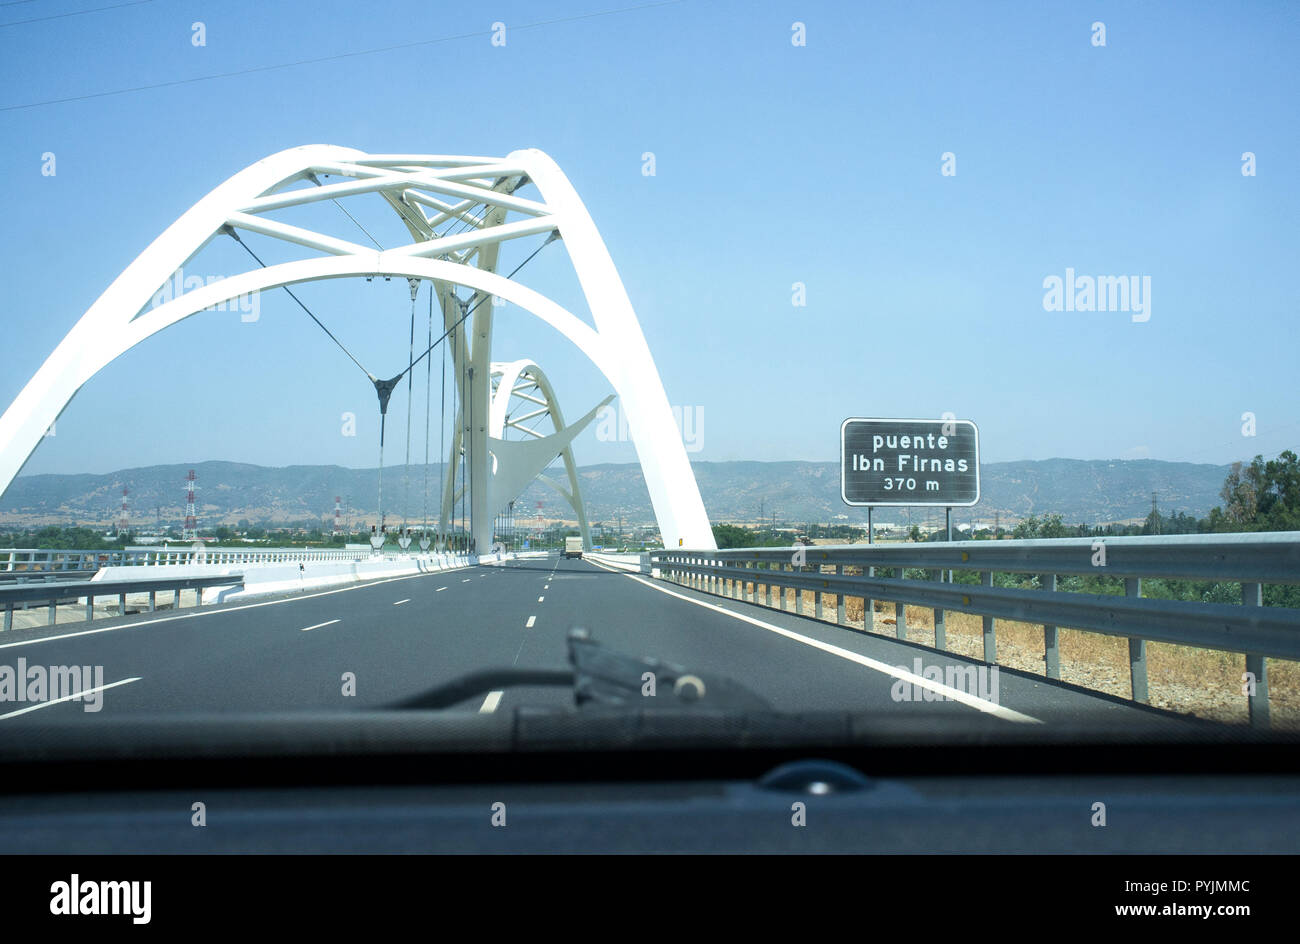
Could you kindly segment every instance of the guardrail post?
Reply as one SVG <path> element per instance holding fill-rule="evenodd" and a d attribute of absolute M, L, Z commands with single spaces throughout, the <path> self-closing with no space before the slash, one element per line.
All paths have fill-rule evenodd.
<path fill-rule="evenodd" d="M 995 621 L 993 616 L 984 615 L 982 619 L 984 662 L 995 665 L 997 661 L 996 648 Z M 993 575 L 991 571 L 982 571 L 981 576 L 981 585 L 990 589 L 993 585 Z"/>
<path fill-rule="evenodd" d="M 119 596 L 119 616 L 124 616 L 126 612 L 126 594 L 122 592 Z"/>
<path fill-rule="evenodd" d="M 1270 727 L 1267 669 L 1267 661 L 1264 655 L 1246 653 L 1246 670 L 1253 678 L 1253 686 L 1248 689 L 1248 706 L 1249 722 L 1252 727 L 1266 728 Z M 1262 582 L 1242 582 L 1242 604 L 1248 606 L 1262 606 Z"/>
<path fill-rule="evenodd" d="M 1044 652 L 1045 672 L 1046 678 L 1060 680 L 1060 672 L 1058 627 L 1050 625 L 1044 625 Z M 1044 589 L 1054 593 L 1057 589 L 1057 574 L 1043 575 Z"/>
<path fill-rule="evenodd" d="M 823 620 L 823 593 L 819 590 L 814 591 L 814 618 L 817 620 Z M 817 571 L 819 575 L 823 573 L 822 566 L 818 564 Z"/>
<path fill-rule="evenodd" d="M 934 636 L 934 647 L 939 650 L 946 650 L 946 638 L 945 611 L 941 608 L 933 608 Z M 944 570 L 930 571 L 931 578 L 941 583 L 944 583 Z"/>
<path fill-rule="evenodd" d="M 864 611 L 864 632 L 874 632 L 874 599 L 870 597 L 863 597 Z M 863 567 L 863 574 L 867 577 L 875 577 L 875 566 Z"/>
<path fill-rule="evenodd" d="M 1136 701 L 1144 704 L 1149 702 L 1146 651 L 1146 643 L 1144 639 L 1130 637 L 1128 641 L 1132 698 Z M 1136 598 L 1141 597 L 1141 578 L 1125 577 L 1125 592 L 1127 597 Z"/>
<path fill-rule="evenodd" d="M 47 625 L 55 625 L 56 621 L 56 615 L 57 599 L 52 599 L 48 608 L 48 620 Z"/>
<path fill-rule="evenodd" d="M 804 615 L 805 610 L 804 599 L 804 592 L 802 588 L 795 587 L 795 601 L 796 605 L 795 610 L 797 615 Z M 791 565 L 791 572 L 802 572 L 802 568 Z"/>
<path fill-rule="evenodd" d="M 93 609 L 94 597 L 93 593 L 88 593 L 86 600 L 85 620 L 88 622 L 93 621 Z"/>
<path fill-rule="evenodd" d="M 149 599 L 149 612 L 154 612 L 156 608 L 156 590 L 150 590 L 148 595 Z"/>
<path fill-rule="evenodd" d="M 4 623 L 3 627 L 5 631 L 10 631 L 12 628 L 13 612 L 13 603 L 8 603 L 5 608 L 4 619 Z"/>
<path fill-rule="evenodd" d="M 895 601 L 895 614 L 896 638 L 907 640 L 906 604 L 900 601 Z M 905 569 L 899 566 L 898 571 L 898 579 L 901 581 L 905 579 Z"/>
<path fill-rule="evenodd" d="M 174 592 L 173 609 L 179 609 L 181 600 L 181 593 L 180 589 L 176 589 Z"/>
<path fill-rule="evenodd" d="M 836 625 L 844 625 L 846 621 L 846 598 L 844 592 L 844 587 L 837 587 L 836 618 Z M 833 566 L 833 572 L 838 576 L 844 576 L 844 565 L 838 564 Z"/>

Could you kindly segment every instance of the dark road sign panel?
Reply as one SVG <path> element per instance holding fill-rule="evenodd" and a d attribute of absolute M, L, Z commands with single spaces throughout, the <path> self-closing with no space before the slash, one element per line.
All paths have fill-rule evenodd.
<path fill-rule="evenodd" d="M 841 426 L 841 471 L 842 499 L 849 505 L 897 505 L 973 506 L 980 500 L 978 430 L 970 420 L 848 418 Z"/>

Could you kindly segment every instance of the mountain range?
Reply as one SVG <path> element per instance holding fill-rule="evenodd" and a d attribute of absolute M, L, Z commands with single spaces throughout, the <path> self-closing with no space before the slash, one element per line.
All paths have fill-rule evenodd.
<path fill-rule="evenodd" d="M 10 527 L 55 524 L 110 525 L 119 518 L 122 488 L 128 488 L 132 527 L 145 530 L 158 523 L 177 528 L 185 514 L 185 476 L 191 467 L 197 473 L 196 510 L 201 529 L 244 521 L 260 526 L 333 519 L 336 495 L 343 500 L 345 521 L 373 523 L 377 518 L 379 470 L 317 465 L 272 467 L 212 460 L 189 465 L 157 465 L 102 474 L 43 474 L 19 476 L 0 500 L 0 522 Z M 954 509 L 954 523 L 994 521 L 1009 523 L 1032 514 L 1060 513 L 1068 524 L 1140 520 L 1150 511 L 1153 492 L 1162 513 L 1185 512 L 1201 518 L 1216 504 L 1229 466 L 1155 460 L 1093 460 L 1051 459 L 983 464 L 981 471 L 981 501 L 972 508 Z M 867 510 L 842 504 L 838 462 L 694 462 L 693 468 L 709 518 L 716 522 L 830 522 L 865 523 Z M 654 522 L 651 505 L 638 463 L 581 466 L 579 481 L 593 521 L 622 520 L 631 525 Z M 405 518 L 414 524 L 423 520 L 427 481 L 429 510 L 435 519 L 441 466 L 386 467 L 383 472 L 384 515 L 390 524 Z M 552 488 L 534 481 L 515 502 L 516 522 L 529 515 L 571 520 L 573 513 Z M 935 509 L 880 508 L 874 520 L 904 524 L 925 522 Z M 562 469 L 551 469 L 552 478 L 563 479 Z"/>

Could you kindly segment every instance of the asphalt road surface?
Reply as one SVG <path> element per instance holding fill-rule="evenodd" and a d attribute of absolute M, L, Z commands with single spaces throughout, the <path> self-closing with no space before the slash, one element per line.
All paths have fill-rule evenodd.
<path fill-rule="evenodd" d="M 102 672 L 81 685 L 99 699 L 100 711 L 87 713 L 84 701 L 0 701 L 0 725 L 18 725 L 83 715 L 88 718 L 145 712 L 155 714 L 282 711 L 299 709 L 353 711 L 391 705 L 469 672 L 495 667 L 565 667 L 567 632 L 584 626 L 600 644 L 627 654 L 655 657 L 703 673 L 720 673 L 748 687 L 782 711 L 925 712 L 960 716 L 979 711 L 1011 724 L 1079 722 L 1094 726 L 1148 722 L 1159 715 L 1120 700 L 1049 683 L 1045 679 L 1000 669 L 995 700 L 972 693 L 932 687 L 929 701 L 913 673 L 918 656 L 925 668 L 980 665 L 971 660 L 635 575 L 556 555 L 171 614 L 150 614 L 0 634 L 0 667 L 89 666 Z M 571 706 L 572 694 L 564 689 L 513 688 L 468 700 L 455 710 L 498 711 L 524 705 Z"/>

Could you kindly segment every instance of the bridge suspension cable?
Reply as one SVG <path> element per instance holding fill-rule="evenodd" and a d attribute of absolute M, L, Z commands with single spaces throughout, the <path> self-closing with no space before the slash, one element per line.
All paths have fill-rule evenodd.
<path fill-rule="evenodd" d="M 321 329 L 373 383 L 376 379 L 338 339 L 314 314 L 298 297 L 288 286 L 280 286 Z M 234 228 L 228 224 L 223 227 L 224 232 L 234 238 L 257 263 L 263 268 L 268 267 L 240 237 Z"/>
<path fill-rule="evenodd" d="M 460 300 L 462 315 L 435 341 L 431 341 L 418 357 L 414 356 L 414 317 L 418 280 L 408 278 L 412 294 L 410 340 L 407 368 L 391 379 L 381 380 L 368 370 L 287 286 L 281 286 L 299 306 L 368 378 L 374 386 L 379 401 L 380 421 L 378 481 L 378 533 L 385 533 L 382 489 L 387 407 L 392 391 L 404 376 L 408 379 L 408 404 L 406 458 L 403 480 L 403 530 L 408 522 L 410 433 L 413 368 L 450 336 L 456 344 L 455 331 L 491 296 L 475 291 L 480 298 L 472 305 Z M 471 390 L 467 405 L 469 425 L 462 427 L 459 462 L 461 469 L 462 528 L 466 520 L 466 502 L 471 489 L 466 461 L 472 468 L 473 399 Z M 546 240 L 537 247 L 505 277 L 511 279 L 547 246 L 561 237 L 558 229 L 552 231 Z M 262 268 L 268 267 L 239 236 L 233 227 L 228 224 L 222 230 L 234 238 Z M 378 242 L 335 200 L 336 205 L 378 246 Z M 471 365 L 467 368 L 469 385 L 473 383 L 473 369 Z M 444 348 L 444 420 L 445 424 L 445 352 Z M 467 445 L 464 438 L 467 429 L 471 442 Z M 427 449 L 427 426 L 426 422 L 426 453 Z M 428 374 L 432 364 L 425 369 Z"/>
<path fill-rule="evenodd" d="M 483 302 L 491 296 L 482 294 L 478 301 L 460 316 L 444 333 L 408 366 L 407 371 L 417 364 L 454 331 L 461 324 L 472 315 Z M 560 238 L 559 230 L 554 230 L 548 238 L 506 276 L 507 280 L 512 278 L 544 248 L 552 242 Z M 394 379 L 399 379 L 407 372 L 405 371 Z"/>

